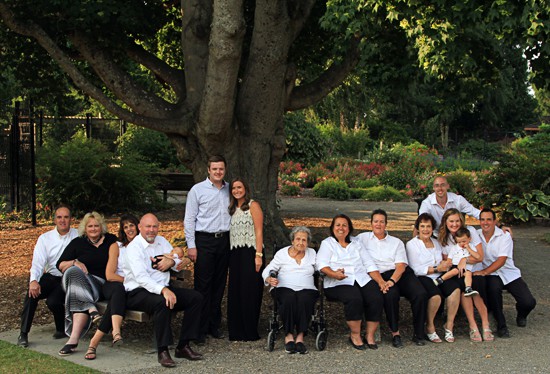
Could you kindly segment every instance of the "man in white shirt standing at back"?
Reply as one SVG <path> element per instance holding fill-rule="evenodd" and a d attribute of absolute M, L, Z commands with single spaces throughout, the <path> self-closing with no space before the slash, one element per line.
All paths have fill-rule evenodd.
<path fill-rule="evenodd" d="M 65 295 L 61 283 L 62 275 L 55 265 L 67 245 L 78 235 L 78 231 L 71 227 L 71 213 L 69 208 L 63 204 L 55 208 L 54 219 L 55 228 L 41 235 L 35 246 L 30 273 L 29 289 L 25 297 L 23 309 L 21 316 L 21 328 L 17 344 L 24 347 L 28 347 L 28 336 L 39 300 L 46 299 L 46 304 L 53 314 L 56 328 L 54 339 L 66 337 L 64 330 L 64 307 Z"/>
<path fill-rule="evenodd" d="M 179 272 L 177 266 L 182 260 L 169 255 L 173 248 L 171 244 L 162 236 L 158 236 L 159 222 L 155 215 L 148 213 L 141 218 L 139 225 L 140 234 L 129 243 L 124 254 L 124 285 L 127 292 L 127 308 L 144 311 L 153 316 L 156 342 L 158 353 L 158 362 L 165 367 L 175 367 L 176 363 L 171 358 L 168 347 L 172 342 L 172 333 L 171 324 L 172 310 L 185 311 L 175 352 L 176 358 L 185 358 L 189 360 L 202 360 L 202 355 L 192 350 L 189 344 L 191 340 L 197 339 L 199 332 L 200 313 L 203 299 L 200 293 L 193 290 L 169 286 L 170 277 L 169 268 Z"/>
<path fill-rule="evenodd" d="M 451 208 L 454 208 L 467 215 L 477 218 L 479 218 L 480 210 L 476 208 L 463 197 L 454 193 L 448 191 L 450 186 L 446 178 L 442 176 L 439 176 L 434 179 L 433 186 L 434 192 L 422 201 L 418 214 L 427 213 L 431 214 L 436 219 L 436 226 L 433 232 L 436 237 L 438 236 L 441 220 L 445 211 Z"/>
<path fill-rule="evenodd" d="M 502 292 L 504 288 L 515 298 L 517 314 L 516 321 L 518 327 L 525 327 L 527 323 L 527 317 L 536 305 L 536 301 L 522 277 L 519 269 L 515 266 L 513 258 L 513 243 L 511 235 L 496 227 L 496 216 L 494 211 L 490 209 L 482 209 L 480 216 L 481 229 L 478 230 L 483 247 L 484 257 L 482 263 L 483 269 L 474 273 L 474 275 L 484 276 L 486 281 L 488 305 L 492 311 L 497 323 L 497 336 L 508 339 L 510 336 L 503 310 L 503 301 Z"/>

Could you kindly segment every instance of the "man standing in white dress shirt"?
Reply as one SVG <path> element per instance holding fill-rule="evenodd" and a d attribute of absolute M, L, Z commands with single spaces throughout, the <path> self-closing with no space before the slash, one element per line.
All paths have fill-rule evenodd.
<path fill-rule="evenodd" d="M 224 181 L 226 162 L 222 156 L 211 156 L 208 161 L 208 178 L 202 182 L 195 184 L 189 192 L 187 196 L 184 223 L 184 231 L 188 249 L 188 258 L 194 262 L 194 288 L 203 295 L 204 301 L 201 320 L 200 333 L 197 343 L 204 344 L 207 334 L 216 339 L 223 339 L 224 335 L 220 329 L 222 315 L 221 306 L 227 278 L 230 250 L 229 230 L 230 226 L 229 204 L 230 198 L 229 184 Z"/>
<path fill-rule="evenodd" d="M 21 316 L 21 328 L 17 344 L 24 347 L 28 347 L 28 336 L 39 300 L 46 299 L 46 304 L 53 314 L 56 328 L 54 339 L 66 337 L 64 330 L 64 304 L 65 294 L 61 285 L 62 274 L 55 266 L 57 261 L 70 241 L 78 236 L 78 231 L 71 227 L 71 213 L 69 208 L 63 204 L 56 208 L 54 215 L 54 223 L 56 227 L 40 236 L 35 246 L 30 273 L 29 289 L 25 297 L 23 309 Z"/>
<path fill-rule="evenodd" d="M 427 213 L 431 214 L 435 218 L 436 226 L 433 232 L 436 237 L 438 236 L 441 220 L 445 211 L 451 208 L 454 208 L 467 215 L 477 218 L 479 218 L 480 210 L 476 208 L 463 197 L 454 193 L 448 191 L 450 186 L 446 178 L 442 176 L 439 176 L 434 179 L 433 186 L 434 192 L 422 201 L 418 214 Z"/>
<path fill-rule="evenodd" d="M 182 260 L 168 256 L 174 247 L 162 236 L 158 236 L 159 222 L 156 216 L 149 213 L 142 217 L 139 224 L 140 234 L 129 243 L 123 255 L 125 260 L 123 265 L 125 274 L 124 285 L 127 292 L 127 308 L 144 311 L 153 316 L 155 335 L 158 353 L 158 362 L 165 367 L 172 367 L 176 366 L 170 355 L 168 347 L 172 342 L 172 331 L 171 326 L 172 310 L 185 311 L 180 332 L 178 343 L 175 349 L 175 357 L 180 358 L 185 358 L 189 360 L 202 360 L 202 355 L 191 349 L 189 342 L 196 339 L 198 335 L 202 297 L 199 293 L 193 290 L 173 287 L 169 285 L 170 277 L 169 268 L 178 271 L 177 266 Z"/>
<path fill-rule="evenodd" d="M 503 303 L 502 290 L 507 289 L 516 301 L 517 316 L 516 321 L 518 327 L 525 327 L 527 323 L 527 317 L 537 304 L 522 276 L 520 271 L 515 265 L 513 259 L 513 241 L 511 235 L 496 227 L 496 216 L 494 211 L 490 209 L 483 209 L 480 215 L 480 223 L 481 227 L 478 231 L 480 235 L 483 248 L 484 256 L 482 263 L 483 269 L 474 273 L 474 275 L 484 276 L 486 281 L 488 306 L 497 321 L 497 336 L 508 339 L 510 336 L 503 310 Z"/>

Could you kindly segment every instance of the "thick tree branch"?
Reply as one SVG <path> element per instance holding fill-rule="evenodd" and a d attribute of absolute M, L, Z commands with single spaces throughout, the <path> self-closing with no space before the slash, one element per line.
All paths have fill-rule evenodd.
<path fill-rule="evenodd" d="M 204 92 L 199 114 L 198 134 L 210 144 L 216 143 L 225 140 L 232 124 L 235 104 L 239 69 L 245 32 L 245 22 L 243 14 L 243 0 L 214 0 L 213 19 L 210 38 L 210 49 L 207 69 L 208 73 L 205 82 Z M 204 145 L 208 151 L 208 146 Z"/>
<path fill-rule="evenodd" d="M 76 31 L 68 36 L 74 46 L 82 55 L 98 76 L 115 96 L 122 100 L 135 112 L 146 117 L 165 119 L 172 117 L 174 114 L 176 106 L 149 92 L 144 87 L 139 84 L 126 72 L 119 67 L 105 49 L 98 46 L 95 42 L 78 31 Z"/>
<path fill-rule="evenodd" d="M 318 102 L 328 95 L 333 90 L 341 84 L 358 63 L 359 59 L 359 39 L 353 39 L 350 46 L 347 54 L 342 62 L 338 65 L 332 65 L 315 80 L 307 84 L 295 87 L 288 99 L 285 110 L 291 111 L 306 108 Z"/>
<path fill-rule="evenodd" d="M 22 22 L 17 19 L 7 4 L 0 2 L 0 16 L 7 26 L 13 31 L 19 34 L 30 37 L 36 40 L 40 46 L 44 48 L 52 58 L 72 80 L 76 86 L 80 89 L 87 95 L 93 98 L 103 105 L 107 110 L 121 119 L 134 124 L 150 128 L 155 130 L 186 135 L 188 130 L 181 126 L 181 120 L 173 119 L 160 120 L 157 118 L 152 118 L 134 113 L 120 106 L 103 93 L 103 91 L 88 80 L 77 68 L 72 61 L 41 27 L 29 20 Z"/>
<path fill-rule="evenodd" d="M 210 31 L 210 27 L 212 20 L 213 4 L 213 0 L 181 0 L 182 14 L 182 48 L 185 61 L 185 75 L 187 95 L 186 99 L 188 107 L 193 108 L 197 108 L 200 106 L 205 83 L 209 50 Z"/>
<path fill-rule="evenodd" d="M 158 58 L 153 54 L 148 52 L 141 46 L 134 43 L 131 43 L 126 49 L 128 56 L 148 69 L 155 74 L 173 89 L 180 102 L 184 100 L 186 96 L 185 87 L 185 76 L 183 71 L 170 66 L 164 61 Z"/>

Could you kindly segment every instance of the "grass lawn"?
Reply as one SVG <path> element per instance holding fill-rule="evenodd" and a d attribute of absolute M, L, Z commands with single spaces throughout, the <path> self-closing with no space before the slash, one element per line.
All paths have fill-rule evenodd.
<path fill-rule="evenodd" d="M 0 373 L 89 373 L 100 373 L 99 371 L 84 367 L 71 362 L 56 358 L 20 347 L 0 340 Z"/>

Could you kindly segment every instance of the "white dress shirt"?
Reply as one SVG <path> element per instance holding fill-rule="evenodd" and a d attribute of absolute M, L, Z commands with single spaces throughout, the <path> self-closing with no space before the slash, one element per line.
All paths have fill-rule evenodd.
<path fill-rule="evenodd" d="M 309 289 L 316 290 L 313 277 L 315 270 L 316 255 L 315 250 L 311 248 L 307 248 L 304 257 L 299 265 L 288 253 L 290 246 L 288 246 L 277 251 L 273 259 L 262 273 L 262 276 L 266 285 L 268 285 L 266 280 L 272 270 L 276 271 L 279 274 L 277 278 L 279 282 L 277 287 L 283 287 L 298 291 L 305 289 Z"/>
<path fill-rule="evenodd" d="M 351 242 L 345 248 L 341 246 L 335 238 L 331 236 L 322 241 L 317 257 L 317 266 L 319 270 L 328 267 L 335 271 L 343 267 L 346 278 L 339 280 L 329 277 L 324 278 L 324 288 L 329 288 L 342 285 L 353 285 L 356 281 L 361 288 L 373 279 L 367 273 L 378 270 L 373 260 L 367 251 L 364 249 L 362 244 L 356 238 L 352 238 Z"/>
<path fill-rule="evenodd" d="M 481 239 L 478 233 L 475 228 L 471 226 L 466 226 L 470 233 L 470 248 L 477 252 L 476 246 L 481 243 Z M 453 248 L 456 244 L 454 237 L 450 234 L 449 237 L 448 244 L 442 247 L 442 254 L 449 256 Z M 470 263 L 467 269 L 473 272 L 480 270 L 483 268 L 482 262 L 471 265 Z"/>
<path fill-rule="evenodd" d="M 365 232 L 358 235 L 357 238 L 368 252 L 374 261 L 375 264 L 381 273 L 395 269 L 397 263 L 401 263 L 408 264 L 408 262 L 405 247 L 401 240 L 386 233 L 386 236 L 382 239 L 378 239 L 373 232 Z"/>
<path fill-rule="evenodd" d="M 423 213 L 430 213 L 435 219 L 436 223 L 436 227 L 433 234 L 437 237 L 444 212 L 450 208 L 454 208 L 463 213 L 476 218 L 479 220 L 480 210 L 476 208 L 463 197 L 451 192 L 447 192 L 447 202 L 443 208 L 437 202 L 435 193 L 430 194 L 427 198 L 422 201 L 419 211 L 419 215 Z"/>
<path fill-rule="evenodd" d="M 124 259 L 123 269 L 125 274 L 124 285 L 126 291 L 131 291 L 139 287 L 143 288 L 152 293 L 157 294 L 161 294 L 162 288 L 169 286 L 170 276 L 170 271 L 162 272 L 152 267 L 151 257 L 170 253 L 173 248 L 171 244 L 162 236 L 156 236 L 154 243 L 148 243 L 140 233 L 128 245 L 126 249 L 123 253 Z M 182 261 L 175 259 L 176 264 L 171 268 L 177 272 L 176 265 Z"/>
<path fill-rule="evenodd" d="M 490 275 L 498 275 L 501 279 L 504 285 L 505 285 L 521 277 L 521 271 L 515 265 L 513 259 L 513 240 L 509 233 L 505 232 L 496 226 L 495 231 L 487 243 L 481 229 L 478 230 L 484 251 L 484 258 L 482 262 L 483 268 L 487 268 L 500 257 L 507 257 L 505 264 Z"/>
<path fill-rule="evenodd" d="M 188 248 L 196 248 L 195 239 L 195 231 L 212 233 L 225 232 L 229 232 L 231 216 L 229 214 L 229 184 L 224 182 L 221 189 L 218 189 L 208 178 L 204 181 L 196 184 L 192 187 L 187 196 L 186 201 L 184 224 L 184 229 L 185 237 Z"/>
<path fill-rule="evenodd" d="M 44 273 L 48 273 L 52 275 L 61 277 L 62 273 L 57 269 L 56 264 L 65 248 L 72 240 L 78 236 L 78 232 L 75 228 L 70 228 L 68 233 L 64 235 L 60 235 L 56 228 L 55 228 L 39 236 L 35 246 L 33 256 L 30 272 L 30 278 L 29 283 L 33 281 L 39 281 Z"/>
<path fill-rule="evenodd" d="M 438 266 L 442 260 L 442 249 L 440 244 L 435 238 L 430 238 L 435 247 L 431 248 L 427 248 L 424 242 L 417 237 L 416 237 L 407 242 L 406 247 L 406 252 L 409 265 L 414 272 L 416 276 L 425 276 L 434 279 L 438 277 L 441 273 L 434 273 L 428 274 L 428 269 L 434 266 Z"/>

